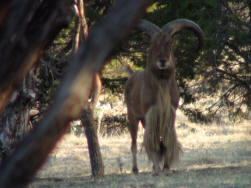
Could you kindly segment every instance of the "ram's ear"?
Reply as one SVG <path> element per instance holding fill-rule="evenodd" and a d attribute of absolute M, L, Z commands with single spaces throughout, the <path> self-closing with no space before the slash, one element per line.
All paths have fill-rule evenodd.
<path fill-rule="evenodd" d="M 159 27 L 155 24 L 149 21 L 143 19 L 141 20 L 140 20 L 137 26 L 137 28 L 138 28 L 143 31 L 147 33 L 150 37 L 152 37 L 157 33 L 161 31 L 160 27 Z"/>
<path fill-rule="evenodd" d="M 192 30 L 198 38 L 199 41 L 198 50 L 203 47 L 204 34 L 202 30 L 199 26 L 199 25 L 192 21 L 187 19 L 177 19 L 170 22 L 169 22 L 162 27 L 162 29 L 163 31 L 168 33 L 173 39 L 177 33 L 182 30 L 187 29 Z"/>

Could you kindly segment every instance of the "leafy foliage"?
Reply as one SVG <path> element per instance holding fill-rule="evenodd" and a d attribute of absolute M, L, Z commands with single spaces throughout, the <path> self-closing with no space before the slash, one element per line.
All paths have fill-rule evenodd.
<path fill-rule="evenodd" d="M 160 26 L 172 20 L 179 18 L 185 18 L 193 20 L 200 25 L 205 34 L 206 40 L 203 48 L 200 52 L 196 51 L 197 41 L 192 32 L 188 31 L 184 31 L 180 32 L 174 45 L 174 51 L 176 59 L 177 78 L 183 101 L 181 107 L 192 120 L 197 121 L 209 121 L 225 112 L 225 115 L 234 120 L 236 120 L 244 117 L 249 118 L 248 114 L 251 108 L 251 73 L 250 58 L 251 46 L 250 5 L 249 1 L 223 0 L 222 1 L 212 0 L 208 1 L 202 0 L 155 0 L 151 7 L 147 8 L 147 13 L 144 18 L 153 22 Z M 146 57 L 146 52 L 149 45 L 149 38 L 146 34 L 134 29 L 123 43 L 115 49 L 108 61 L 112 61 L 112 63 L 102 71 L 104 88 L 110 89 L 114 93 L 118 93 L 123 92 L 123 86 L 126 75 L 121 68 L 120 58 L 127 59 L 134 68 L 138 69 L 145 67 Z M 47 75 L 46 83 L 49 85 L 45 87 L 48 93 L 50 87 L 55 87 L 54 81 L 58 82 L 60 75 L 67 64 L 67 60 L 71 52 L 71 46 L 70 44 L 74 34 L 74 20 L 70 27 L 62 32 L 55 43 L 52 45 L 44 55 L 43 58 L 47 64 L 42 66 L 47 66 L 53 74 Z M 102 15 L 106 14 L 114 2 L 114 0 L 85 0 L 86 14 L 90 30 L 92 25 L 98 21 Z M 59 76 L 56 72 L 60 72 Z"/>
<path fill-rule="evenodd" d="M 244 117 L 249 118 L 251 106 L 250 99 L 251 101 L 251 77 L 250 70 L 251 72 L 250 60 L 251 56 L 250 49 L 251 51 L 250 28 L 251 28 L 250 21 L 250 4 L 246 1 L 222 1 L 217 3 L 217 13 L 215 17 L 215 30 L 210 31 L 211 37 L 211 42 L 212 46 L 209 46 L 199 58 L 205 67 L 198 67 L 198 69 L 201 73 L 202 78 L 198 83 L 197 90 L 201 91 L 197 98 L 206 93 L 213 96 L 216 100 L 206 107 L 206 112 L 212 116 L 225 112 L 231 120 L 239 120 Z"/>

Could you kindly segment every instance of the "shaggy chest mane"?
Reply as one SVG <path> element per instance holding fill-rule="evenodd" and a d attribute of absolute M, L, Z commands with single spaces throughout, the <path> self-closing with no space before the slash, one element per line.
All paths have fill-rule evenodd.
<path fill-rule="evenodd" d="M 155 78 L 157 78 L 159 80 L 168 81 L 170 78 L 174 73 L 174 67 L 171 67 L 165 70 L 161 70 L 152 68 L 151 71 Z"/>

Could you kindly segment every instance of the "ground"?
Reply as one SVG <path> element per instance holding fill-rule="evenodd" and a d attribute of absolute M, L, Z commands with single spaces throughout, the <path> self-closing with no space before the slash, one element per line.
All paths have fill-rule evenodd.
<path fill-rule="evenodd" d="M 182 188 L 189 187 L 204 187 L 236 187 L 251 188 L 251 128 L 250 121 L 244 121 L 240 123 L 215 124 L 205 125 L 190 123 L 180 111 L 178 111 L 176 125 L 178 137 L 183 147 L 183 152 L 179 162 L 172 167 L 173 172 L 156 176 L 151 175 L 152 165 L 141 146 L 143 134 L 142 128 L 140 129 L 138 137 L 138 166 L 140 171 L 138 175 L 131 174 L 132 159 L 130 149 L 130 135 L 126 132 L 109 135 L 100 134 L 99 138 L 103 160 L 105 167 L 105 177 L 96 179 L 91 177 L 88 149 L 85 136 L 77 136 L 70 134 L 65 135 L 50 156 L 48 161 L 39 172 L 29 188 L 44 187 L 60 187 L 113 188 L 149 188 L 172 187 Z"/>

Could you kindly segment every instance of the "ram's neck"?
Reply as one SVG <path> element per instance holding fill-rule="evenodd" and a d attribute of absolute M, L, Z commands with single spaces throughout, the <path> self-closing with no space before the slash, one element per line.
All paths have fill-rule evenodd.
<path fill-rule="evenodd" d="M 150 75 L 159 82 L 168 83 L 171 78 L 175 77 L 175 72 L 174 67 L 170 67 L 170 68 L 165 70 L 151 69 L 147 68 L 146 71 L 149 73 L 147 74 L 152 74 Z"/>
<path fill-rule="evenodd" d="M 171 81 L 174 79 L 175 79 L 175 73 L 174 71 L 170 71 L 168 74 L 166 73 L 165 77 L 163 77 L 158 74 L 157 74 L 151 70 L 147 69 L 145 69 L 145 76 L 147 81 L 146 82 L 147 85 L 151 85 L 156 87 L 157 86 L 156 90 L 158 88 L 162 89 L 160 90 L 165 90 L 169 88 L 170 86 Z"/>

